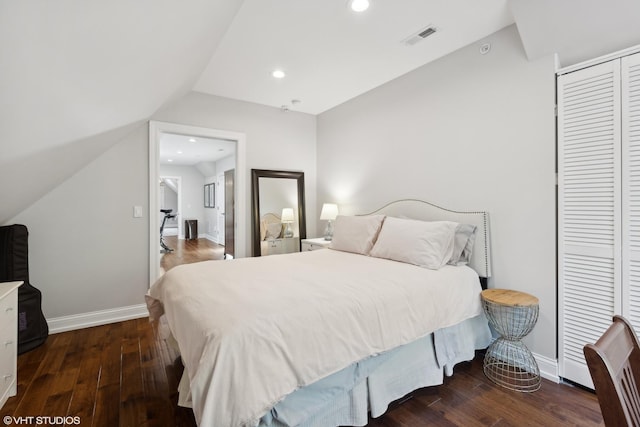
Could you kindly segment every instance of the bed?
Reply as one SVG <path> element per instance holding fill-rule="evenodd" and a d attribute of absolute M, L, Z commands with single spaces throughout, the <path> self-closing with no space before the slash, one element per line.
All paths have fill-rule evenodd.
<path fill-rule="evenodd" d="M 151 320 L 163 320 L 177 342 L 185 368 L 179 391 L 181 405 L 192 407 L 199 426 L 315 426 L 366 425 L 369 412 L 374 417 L 384 412 L 390 402 L 417 388 L 442 383 L 443 375 L 451 375 L 456 362 L 473 359 L 475 349 L 486 348 L 491 337 L 480 303 L 480 279 L 491 276 L 487 212 L 453 212 L 419 200 L 397 201 L 367 215 L 336 218 L 332 249 L 266 257 L 246 258 L 223 262 L 211 261 L 175 267 L 158 280 L 148 291 L 147 299 Z"/>

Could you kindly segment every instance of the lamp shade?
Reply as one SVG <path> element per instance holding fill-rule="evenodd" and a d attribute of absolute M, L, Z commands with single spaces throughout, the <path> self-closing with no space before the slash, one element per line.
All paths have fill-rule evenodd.
<path fill-rule="evenodd" d="M 281 222 L 285 223 L 290 222 L 288 223 L 294 222 L 294 213 L 293 208 L 283 208 L 282 211 L 281 218 Z"/>
<path fill-rule="evenodd" d="M 329 221 L 335 220 L 338 214 L 338 207 L 336 204 L 324 203 L 322 209 L 320 219 L 321 220 L 331 220 Z"/>

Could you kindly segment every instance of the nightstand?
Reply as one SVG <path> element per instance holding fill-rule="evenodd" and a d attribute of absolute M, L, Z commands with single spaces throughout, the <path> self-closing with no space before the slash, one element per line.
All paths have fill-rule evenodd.
<path fill-rule="evenodd" d="M 530 392 L 538 390 L 541 384 L 539 367 L 531 351 L 520 340 L 530 333 L 536 324 L 539 313 L 539 302 L 538 298 L 529 294 L 513 290 L 501 289 L 489 289 L 482 291 L 481 295 L 484 311 L 489 322 L 500 335 L 488 348 L 485 355 L 483 367 L 485 375 L 495 383 L 509 389 L 517 391 Z"/>
<path fill-rule="evenodd" d="M 294 253 L 299 251 L 299 237 L 293 237 L 291 238 L 285 238 L 269 239 L 261 242 L 261 255 L 264 256 L 278 254 Z"/>
<path fill-rule="evenodd" d="M 301 249 L 304 253 L 304 251 L 310 251 L 323 249 L 328 248 L 332 241 L 328 241 L 321 237 L 322 238 L 303 239 L 301 243 L 302 247 Z"/>

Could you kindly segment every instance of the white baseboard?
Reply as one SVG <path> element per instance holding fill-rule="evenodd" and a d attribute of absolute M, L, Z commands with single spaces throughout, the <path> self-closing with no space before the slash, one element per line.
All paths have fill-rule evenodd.
<path fill-rule="evenodd" d="M 219 244 L 219 242 L 217 238 L 212 235 L 207 233 L 208 234 L 201 235 L 201 237 L 206 239 L 214 243 Z"/>
<path fill-rule="evenodd" d="M 538 365 L 540 372 L 541 377 L 559 384 L 560 382 L 558 363 L 557 359 L 553 359 L 533 353 L 533 355 Z"/>
<path fill-rule="evenodd" d="M 107 324 L 133 319 L 145 317 L 149 315 L 146 304 L 140 304 L 129 306 L 116 308 L 53 318 L 47 320 L 49 331 L 52 334 Z"/>

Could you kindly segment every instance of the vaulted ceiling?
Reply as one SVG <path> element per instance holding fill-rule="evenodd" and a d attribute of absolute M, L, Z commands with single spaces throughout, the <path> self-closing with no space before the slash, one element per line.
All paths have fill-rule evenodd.
<path fill-rule="evenodd" d="M 317 114 L 515 22 L 530 60 L 559 51 L 562 60 L 575 62 L 640 42 L 640 27 L 633 22 L 640 12 L 637 0 L 372 0 L 370 9 L 358 15 L 347 8 L 347 0 L 113 0 L 93 3 L 82 0 L 30 0 L 0 2 L 0 224 L 5 223 L 135 129 L 144 125 L 154 112 L 192 90 Z M 434 26 L 436 33 L 412 47 L 401 42 L 427 26 Z M 269 74 L 276 68 L 282 68 L 288 76 L 278 81 Z"/>

